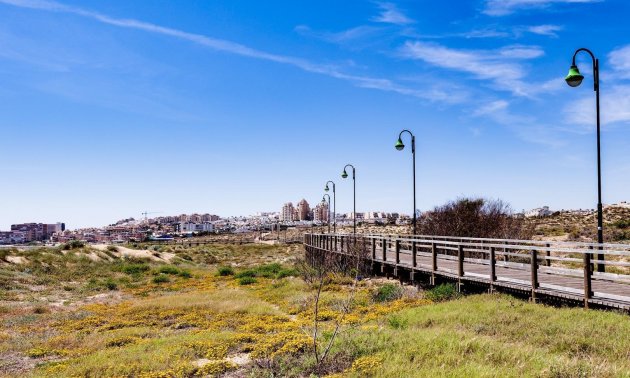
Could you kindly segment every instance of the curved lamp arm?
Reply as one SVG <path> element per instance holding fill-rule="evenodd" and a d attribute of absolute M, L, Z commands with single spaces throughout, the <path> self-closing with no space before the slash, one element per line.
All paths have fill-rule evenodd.
<path fill-rule="evenodd" d="M 577 67 L 576 64 L 576 56 L 581 52 L 585 52 L 589 54 L 592 59 L 593 69 L 594 86 L 594 90 L 597 91 L 599 87 L 599 79 L 598 60 L 593 53 L 593 52 L 586 48 L 580 48 L 575 51 L 575 52 L 572 59 L 572 66 Z"/>

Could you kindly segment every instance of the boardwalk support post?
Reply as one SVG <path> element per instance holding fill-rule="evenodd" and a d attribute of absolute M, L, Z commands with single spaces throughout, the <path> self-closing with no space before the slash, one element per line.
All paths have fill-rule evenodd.
<path fill-rule="evenodd" d="M 417 252 L 416 241 L 413 241 L 411 251 L 412 249 L 412 267 L 415 268 L 417 267 Z"/>
<path fill-rule="evenodd" d="M 437 261 L 437 250 L 435 242 L 431 243 L 432 263 L 431 286 L 436 284 L 436 273 L 438 268 Z"/>
<path fill-rule="evenodd" d="M 496 280 L 496 266 L 495 247 L 490 247 L 489 264 L 490 262 L 490 292 L 492 293 L 494 290 L 494 283 Z"/>
<path fill-rule="evenodd" d="M 462 278 L 464 275 L 464 252 L 463 245 L 459 243 L 458 248 L 458 283 L 457 288 L 460 293 L 462 290 Z"/>
<path fill-rule="evenodd" d="M 537 289 L 539 285 L 538 280 L 538 276 L 537 272 L 538 268 L 537 257 L 537 250 L 533 249 L 531 251 L 531 300 L 536 303 L 536 289 Z"/>
<path fill-rule="evenodd" d="M 584 307 L 589 309 L 589 300 L 592 296 L 592 270 L 593 272 L 591 261 L 591 254 L 593 251 L 593 246 L 589 246 L 589 250 L 583 255 L 584 283 Z"/>

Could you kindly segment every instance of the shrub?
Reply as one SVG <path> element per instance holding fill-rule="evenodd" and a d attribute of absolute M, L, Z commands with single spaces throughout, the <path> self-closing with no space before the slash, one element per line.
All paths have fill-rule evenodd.
<path fill-rule="evenodd" d="M 248 285 L 253 284 L 257 282 L 256 278 L 248 276 L 243 276 L 245 277 L 241 277 L 238 282 L 239 282 L 240 285 Z"/>
<path fill-rule="evenodd" d="M 128 274 L 139 274 L 148 270 L 149 270 L 149 266 L 146 264 L 124 264 L 121 268 L 121 272 Z"/>
<path fill-rule="evenodd" d="M 161 273 L 159 274 L 153 278 L 153 283 L 159 284 L 162 283 L 170 282 L 170 280 L 168 276 L 164 274 Z"/>
<path fill-rule="evenodd" d="M 460 294 L 457 292 L 455 284 L 449 283 L 445 284 L 441 284 L 425 292 L 425 296 L 426 298 L 435 302 L 439 302 L 448 300 L 453 299 L 459 297 Z"/>
<path fill-rule="evenodd" d="M 129 336 L 122 336 L 109 340 L 106 344 L 107 347 L 120 347 L 126 345 L 135 343 L 137 340 L 137 338 Z"/>
<path fill-rule="evenodd" d="M 176 275 L 180 274 L 180 270 L 177 268 L 173 266 L 167 265 L 163 266 L 162 266 L 156 271 L 159 273 L 165 274 Z"/>
<path fill-rule="evenodd" d="M 64 244 L 62 248 L 64 250 L 69 250 L 81 248 L 85 246 L 85 243 L 79 240 L 73 240 L 69 242 Z"/>
<path fill-rule="evenodd" d="M 185 278 L 191 278 L 192 276 L 191 272 L 188 270 L 180 270 L 179 275 L 180 277 Z"/>
<path fill-rule="evenodd" d="M 275 277 L 283 268 L 282 268 L 281 264 L 277 263 L 271 263 L 273 264 L 262 265 L 255 268 L 256 276 L 262 277 L 269 278 Z"/>
<path fill-rule="evenodd" d="M 49 313 L 50 311 L 50 309 L 46 306 L 42 305 L 38 305 L 33 308 L 33 313 L 36 314 L 42 314 Z"/>
<path fill-rule="evenodd" d="M 528 239 L 533 233 L 533 229 L 522 219 L 514 217 L 511 207 L 507 204 L 500 200 L 493 200 L 481 198 L 461 198 L 435 208 L 431 211 L 423 213 L 418 220 L 418 233 L 426 235 L 436 235 L 485 238 L 499 238 Z"/>
<path fill-rule="evenodd" d="M 373 299 L 377 302 L 386 302 L 401 298 L 403 293 L 403 288 L 399 285 L 391 283 L 386 283 L 378 288 L 373 294 Z"/>
<path fill-rule="evenodd" d="M 252 278 L 256 277 L 256 273 L 255 271 L 251 269 L 247 269 L 236 274 L 235 277 L 236 278 L 243 278 L 247 277 Z"/>
<path fill-rule="evenodd" d="M 224 267 L 219 267 L 217 273 L 218 276 L 227 276 L 234 275 L 234 271 L 232 267 L 226 266 L 222 266 Z"/>
<path fill-rule="evenodd" d="M 277 273 L 276 278 L 280 279 L 281 278 L 289 277 L 293 276 L 297 276 L 299 273 L 296 269 L 288 268 L 284 268 Z"/>
<path fill-rule="evenodd" d="M 108 245 L 110 246 L 107 246 L 106 250 L 112 252 L 118 252 L 118 248 L 117 247 L 113 245 Z"/>
<path fill-rule="evenodd" d="M 117 290 L 118 286 L 111 278 L 108 278 L 103 284 L 103 286 L 109 290 Z"/>

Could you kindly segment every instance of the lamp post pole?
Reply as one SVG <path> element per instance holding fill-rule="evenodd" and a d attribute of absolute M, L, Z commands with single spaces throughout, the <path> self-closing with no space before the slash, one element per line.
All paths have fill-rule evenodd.
<path fill-rule="evenodd" d="M 327 196 L 328 200 L 328 205 L 327 209 L 328 215 L 327 219 L 328 227 L 328 233 L 330 233 L 330 195 L 326 194 L 325 193 L 322 199 L 322 203 L 325 204 L 325 199 Z"/>
<path fill-rule="evenodd" d="M 417 231 L 416 200 L 416 166 L 415 143 L 415 136 L 410 131 L 405 129 L 400 132 L 399 137 L 395 145 L 395 147 L 398 151 L 402 151 L 405 147 L 402 141 L 402 134 L 406 132 L 411 136 L 411 140 L 412 146 L 411 146 L 413 166 L 412 170 L 413 182 L 413 233 L 415 236 Z"/>
<path fill-rule="evenodd" d="M 329 187 L 328 184 L 330 183 L 332 184 L 333 200 L 333 232 L 336 233 L 336 191 L 335 184 L 334 182 L 329 180 L 326 184 L 325 189 L 323 189 L 327 192 L 329 191 Z"/>
<path fill-rule="evenodd" d="M 594 90 L 596 94 L 596 124 L 597 154 L 597 187 L 598 193 L 597 216 L 597 231 L 598 249 L 602 250 L 603 236 L 603 214 L 602 195 L 601 162 L 600 121 L 600 102 L 599 79 L 599 61 L 589 49 L 584 48 L 580 48 L 575 51 L 572 60 L 572 64 L 570 68 L 569 73 L 565 79 L 568 85 L 572 87 L 576 87 L 580 85 L 584 77 L 580 73 L 576 63 L 576 56 L 581 52 L 585 52 L 589 54 L 592 59 L 593 67 Z M 603 262 L 605 258 L 604 253 L 599 253 L 597 259 L 598 259 L 597 272 L 605 272 L 605 265 Z"/>
<path fill-rule="evenodd" d="M 353 190 L 353 231 L 356 236 L 356 184 L 356 180 L 355 167 L 351 164 L 347 164 L 344 168 L 341 177 L 345 179 L 346 178 L 348 177 L 346 170 L 347 167 L 352 167 Z"/>

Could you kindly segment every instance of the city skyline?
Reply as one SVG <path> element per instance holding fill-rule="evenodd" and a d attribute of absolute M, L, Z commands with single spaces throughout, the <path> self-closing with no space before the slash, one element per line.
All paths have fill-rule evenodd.
<path fill-rule="evenodd" d="M 61 219 L 73 228 L 104 225 L 125 215 L 140 218 L 145 209 L 176 214 L 208 208 L 224 216 L 246 215 L 261 209 L 279 209 L 287 198 L 304 198 L 316 205 L 328 180 L 336 182 L 337 213 L 352 212 L 352 183 L 339 177 L 347 162 L 357 167 L 357 212 L 378 210 L 411 214 L 410 151 L 397 152 L 393 146 L 400 129 L 411 129 L 417 137 L 418 208 L 424 211 L 464 195 L 504 199 L 516 211 L 548 205 L 554 209 L 595 208 L 596 200 L 594 105 L 590 62 L 583 56 L 577 61 L 587 80 L 577 91 L 563 83 L 576 47 L 591 47 L 601 61 L 603 202 L 607 204 L 629 200 L 630 156 L 626 142 L 630 136 L 630 41 L 624 15 L 630 11 L 630 4 L 621 0 L 589 1 L 473 1 L 453 7 L 431 3 L 431 16 L 422 12 L 429 2 L 272 2 L 154 3 L 0 0 L 0 14 L 6 22 L 0 29 L 0 99 L 0 172 L 5 179 L 0 191 L 0 231 L 15 223 L 35 222 L 54 223 Z"/>

